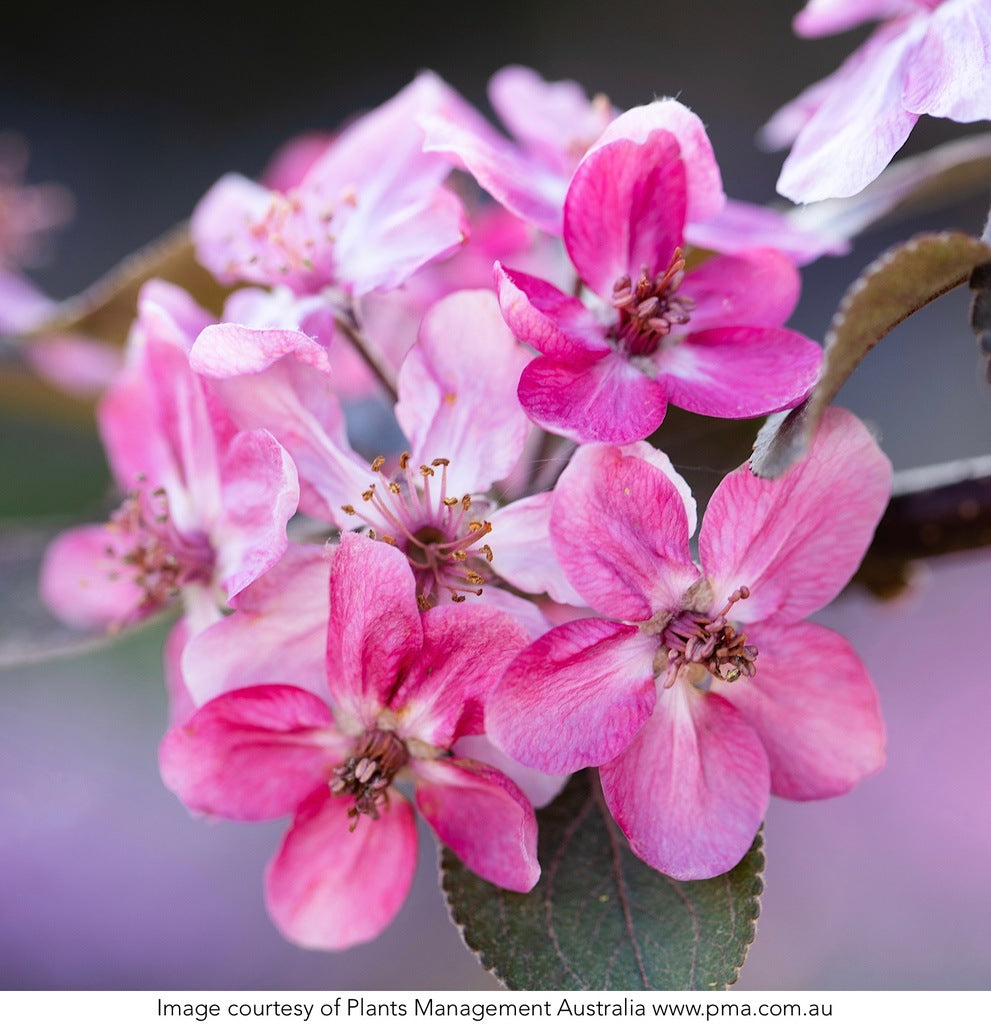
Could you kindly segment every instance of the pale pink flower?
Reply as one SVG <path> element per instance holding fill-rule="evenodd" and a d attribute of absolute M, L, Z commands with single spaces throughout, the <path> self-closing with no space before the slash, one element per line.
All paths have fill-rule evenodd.
<path fill-rule="evenodd" d="M 139 315 L 130 337 L 128 363 L 98 406 L 98 424 L 116 482 L 127 497 L 108 523 L 72 529 L 56 540 L 45 556 L 41 579 L 42 594 L 51 609 L 69 624 L 87 628 L 116 627 L 138 621 L 181 596 L 198 629 L 221 615 L 219 610 L 278 560 L 287 546 L 286 525 L 298 502 L 297 473 L 288 454 L 266 429 L 239 432 L 217 399 L 189 367 L 188 347 L 210 318 L 180 288 L 153 281 L 144 287 L 139 302 Z"/>
<path fill-rule="evenodd" d="M 326 688 L 326 637 L 329 612 L 328 581 L 334 547 L 330 545 L 303 545 L 291 543 L 279 561 L 238 595 L 234 613 L 220 618 L 166 654 L 173 722 L 183 721 L 192 710 L 224 692 L 262 682 L 291 684 L 322 695 Z"/>
<path fill-rule="evenodd" d="M 991 119 L 991 7 L 986 0 L 810 0 L 794 21 L 799 35 L 814 36 L 840 31 L 864 21 L 885 19 L 865 43 L 852 54 L 836 72 L 812 86 L 775 114 L 764 130 L 765 140 L 774 147 L 793 145 L 778 182 L 778 192 L 799 203 L 855 195 L 879 174 L 906 140 L 919 117 L 924 114 L 965 122 Z"/>
<path fill-rule="evenodd" d="M 605 96 L 599 95 L 590 101 L 581 86 L 572 81 L 546 82 L 532 69 L 510 65 L 493 76 L 489 84 L 489 100 L 517 141 L 511 142 L 478 117 L 459 118 L 434 114 L 420 118 L 426 132 L 425 150 L 449 155 L 507 210 L 536 227 L 553 234 L 561 234 L 561 214 L 567 184 L 578 163 L 617 113 Z"/>
<path fill-rule="evenodd" d="M 554 628 L 515 659 L 487 704 L 486 733 L 513 757 L 544 772 L 570 772 L 587 765 L 598 765 L 605 799 L 636 854 L 659 870 L 679 879 L 715 876 L 733 867 L 746 852 L 764 816 L 770 792 L 800 801 L 843 793 L 883 764 L 883 728 L 874 689 L 860 660 L 841 636 L 801 620 L 836 597 L 860 562 L 890 491 L 891 467 L 859 420 L 843 410 L 830 409 L 806 460 L 777 481 L 760 480 L 744 465 L 723 480 L 710 501 L 699 535 L 701 570 L 691 560 L 684 498 L 668 474 L 641 455 L 642 444 L 627 450 L 601 445 L 580 448 L 556 488 L 551 522 L 554 547 L 572 585 L 604 618 L 579 619 Z"/>
<path fill-rule="evenodd" d="M 797 404 L 806 395 L 817 377 L 822 352 L 810 339 L 780 326 L 793 310 L 799 292 L 799 277 L 790 259 L 773 249 L 756 249 L 713 258 L 688 272 L 683 258 L 684 228 L 690 207 L 721 209 L 722 195 L 716 165 L 703 174 L 670 131 L 651 128 L 657 118 L 647 109 L 617 120 L 579 166 L 568 190 L 564 215 L 564 242 L 589 296 L 588 304 L 540 279 L 497 265 L 497 286 L 502 312 L 515 336 L 543 353 L 523 370 L 518 396 L 529 417 L 546 429 L 580 441 L 626 443 L 646 437 L 662 423 L 668 402 L 701 414 L 734 418 L 760 415 Z M 694 151 L 702 151 L 704 134 L 695 140 Z"/>
<path fill-rule="evenodd" d="M 658 127 L 675 133 L 691 167 L 689 174 L 699 178 L 699 202 L 690 205 L 685 232 L 690 243 L 726 253 L 768 245 L 788 253 L 798 265 L 810 262 L 825 253 L 843 251 L 842 245 L 821 234 L 791 225 L 781 212 L 740 201 L 723 199 L 715 160 L 701 121 L 680 103 L 669 98 L 619 114 L 601 93 L 590 101 L 578 83 L 567 81 L 548 83 L 527 67 L 509 66 L 494 75 L 489 84 L 490 102 L 517 141 L 507 140 L 479 118 L 457 120 L 436 115 L 421 119 L 426 131 L 425 150 L 448 154 L 506 209 L 541 230 L 559 236 L 563 230 L 563 207 L 571 176 L 586 153 L 603 139 L 630 133 L 632 125 L 638 122 L 643 136 Z"/>
<path fill-rule="evenodd" d="M 296 686 L 266 685 L 233 691 L 215 699 L 166 736 L 160 752 L 163 780 L 191 809 L 238 820 L 258 820 L 294 814 L 294 820 L 266 874 L 266 901 L 273 920 L 288 938 L 306 947 L 337 950 L 374 938 L 391 922 L 408 893 L 416 863 L 416 830 L 412 808 L 395 784 L 406 778 L 415 786 L 415 804 L 436 833 L 474 872 L 496 885 L 525 893 L 537 882 L 536 823 L 532 807 L 515 784 L 490 765 L 451 754 L 459 738 L 482 732 L 482 702 L 510 660 L 526 645 L 526 636 L 510 617 L 491 609 L 454 604 L 419 612 L 412 571 L 400 552 L 352 533 L 343 538 L 331 568 L 326 700 Z"/>
<path fill-rule="evenodd" d="M 536 635 L 547 626 L 535 605 L 499 585 L 501 580 L 525 590 L 580 603 L 555 563 L 548 544 L 550 493 L 531 495 L 501 506 L 486 493 L 517 468 L 532 428 L 516 398 L 517 381 L 531 356 L 509 333 L 492 292 L 462 291 L 445 297 L 430 308 L 399 374 L 396 416 L 408 440 L 408 452 L 398 459 L 376 458 L 371 467 L 350 448 L 341 409 L 333 394 L 329 352 L 299 331 L 255 331 L 233 324 L 211 325 L 200 334 L 192 351 L 193 367 L 213 379 L 227 406 L 243 430 L 264 425 L 288 448 L 300 472 L 302 511 L 345 529 L 364 528 L 402 550 L 414 569 L 422 604 L 479 597 L 519 616 Z"/>
<path fill-rule="evenodd" d="M 437 154 L 424 154 L 417 116 L 432 111 L 458 110 L 466 104 L 436 76 L 425 72 L 392 99 L 346 128 L 309 167 L 299 184 L 285 193 L 273 191 L 235 174 L 221 179 L 199 203 L 190 225 L 200 261 L 224 283 L 247 282 L 271 286 L 283 284 L 299 295 L 314 294 L 331 285 L 351 295 L 363 295 L 376 289 L 396 287 L 420 267 L 455 250 L 465 239 L 467 228 L 460 201 L 442 185 L 450 170 L 450 161 Z"/>

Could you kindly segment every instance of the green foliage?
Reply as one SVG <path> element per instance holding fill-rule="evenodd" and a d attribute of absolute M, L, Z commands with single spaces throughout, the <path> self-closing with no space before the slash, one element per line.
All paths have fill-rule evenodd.
<path fill-rule="evenodd" d="M 873 263 L 846 293 L 832 321 L 824 346 L 825 350 L 821 377 L 810 396 L 792 411 L 771 416 L 757 438 L 750 466 L 758 476 L 772 478 L 780 475 L 805 454 L 821 415 L 867 353 L 898 324 L 944 293 L 968 281 L 974 268 L 991 260 L 991 246 L 963 233 L 950 232 L 925 235 L 894 247 Z"/>
<path fill-rule="evenodd" d="M 469 948 L 477 952 L 483 964 L 510 988 L 534 990 L 692 990 L 723 989 L 735 982 L 754 934 L 763 886 L 764 846 L 760 834 L 744 860 L 728 874 L 706 881 L 680 882 L 662 875 L 634 856 L 606 808 L 595 773 L 588 771 L 575 776 L 555 802 L 539 813 L 539 856 L 543 874 L 536 888 L 528 894 L 509 893 L 475 877 L 446 849 L 442 857 L 442 879 L 451 914 Z"/>

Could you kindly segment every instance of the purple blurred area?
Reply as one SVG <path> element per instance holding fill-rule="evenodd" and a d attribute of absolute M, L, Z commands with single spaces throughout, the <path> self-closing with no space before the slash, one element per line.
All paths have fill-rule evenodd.
<path fill-rule="evenodd" d="M 799 0 L 620 3 L 504 3 L 484 13 L 464 4 L 377 6 L 373 25 L 361 5 L 327 5 L 279 17 L 259 6 L 132 4 L 57 6 L 41 2 L 6 9 L 0 40 L 0 129 L 20 132 L 31 144 L 30 179 L 63 181 L 76 195 L 77 218 L 39 282 L 55 296 L 76 293 L 128 253 L 187 216 L 196 200 L 225 170 L 256 173 L 283 139 L 379 103 L 428 65 L 481 105 L 487 76 L 505 63 L 527 63 L 551 78 L 570 77 L 626 106 L 676 94 L 706 121 L 731 195 L 769 201 L 781 157 L 756 150 L 753 134 L 776 107 L 837 65 L 863 33 L 813 42 L 793 40 L 788 26 Z M 159 652 L 164 630 L 156 626 L 95 655 L 0 673 L 0 988 L 417 989 L 497 987 L 462 945 L 438 894 L 434 840 L 424 834 L 414 893 L 389 931 L 373 944 L 338 956 L 299 951 L 280 938 L 263 910 L 261 876 L 283 827 L 194 820 L 160 784 L 155 756 L 166 718 Z M 991 690 L 986 651 L 991 556 L 984 555 L 931 562 L 911 593 L 887 605 L 853 593 L 818 618 L 851 639 L 877 682 L 889 731 L 889 765 L 847 798 L 807 806 L 774 802 L 766 825 L 767 887 L 757 938 L 739 986 L 752 989 L 946 989 L 991 987 Z M 870 355 L 840 397 L 873 425 L 897 469 L 991 452 L 991 410 L 966 321 L 968 295 L 959 289 L 909 321 Z M 0 514 L 70 513 L 84 519 L 103 485 L 81 486 L 82 447 L 96 445 L 65 429 L 28 424 L 0 411 Z M 804 296 L 792 325 L 820 339 L 847 284 L 885 247 L 922 229 L 981 229 L 988 203 L 981 197 L 866 237 L 845 260 L 824 260 L 804 273 Z M 963 133 L 957 125 L 921 123 L 908 147 L 914 152 Z M 732 463 L 700 467 L 713 483 Z"/>
<path fill-rule="evenodd" d="M 0 673 L 4 712 L 1 723 L 0 856 L 0 984 L 8 988 L 413 989 L 497 987 L 461 944 L 439 895 L 433 838 L 424 833 L 413 894 L 391 928 L 374 944 L 335 956 L 303 951 L 283 941 L 265 916 L 261 887 L 262 868 L 278 843 L 282 824 L 246 825 L 193 819 L 158 780 L 155 752 L 166 716 L 157 660 L 161 629 L 152 629 L 103 652 L 70 662 Z M 846 596 L 818 619 L 848 636 L 865 660 L 881 692 L 889 736 L 886 770 L 843 799 L 803 805 L 773 801 L 766 828 L 768 866 L 763 914 L 739 987 L 747 989 L 985 989 L 991 980 L 991 880 L 990 747 L 991 693 L 980 641 L 987 627 L 986 593 L 991 557 L 934 562 L 911 594 L 885 606 L 859 593 Z"/>

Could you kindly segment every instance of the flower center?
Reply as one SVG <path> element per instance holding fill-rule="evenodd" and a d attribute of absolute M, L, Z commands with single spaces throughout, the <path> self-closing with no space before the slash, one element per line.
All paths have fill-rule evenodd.
<path fill-rule="evenodd" d="M 178 529 L 171 518 L 167 493 L 163 488 L 148 490 L 140 488 L 127 496 L 108 521 L 108 529 L 118 537 L 106 547 L 105 555 L 113 562 L 108 578 L 115 579 L 124 574 L 145 592 L 141 611 L 163 605 L 177 596 L 184 585 L 196 582 L 208 582 L 213 574 L 214 554 L 208 538 L 202 533 L 184 533 Z"/>
<path fill-rule="evenodd" d="M 685 262 L 681 248 L 676 248 L 665 272 L 651 277 L 646 265 L 642 266 L 639 278 L 634 282 L 629 274 L 623 275 L 614 282 L 611 304 L 618 312 L 618 320 L 612 331 L 613 337 L 631 355 L 652 355 L 675 327 L 687 324 L 696 301 L 688 296 L 678 296 L 677 292 L 684 278 Z"/>
<path fill-rule="evenodd" d="M 234 256 L 228 269 L 253 278 L 259 269 L 272 280 L 292 277 L 295 284 L 318 287 L 332 274 L 332 252 L 336 237 L 335 232 L 357 204 L 357 195 L 352 187 L 341 192 L 336 202 L 329 201 L 310 190 L 304 195 L 294 188 L 286 193 L 272 192 L 264 215 L 250 223 L 248 250 L 241 256 Z"/>
<path fill-rule="evenodd" d="M 357 516 L 370 527 L 369 534 L 372 538 L 394 545 L 404 552 L 416 576 L 418 601 L 422 611 L 435 605 L 443 593 L 448 592 L 452 601 L 463 602 L 468 594 L 481 595 L 483 585 L 492 577 L 488 567 L 493 558 L 491 546 L 479 543 L 493 529 L 488 521 L 476 517 L 478 501 L 468 494 L 457 496 L 448 494 L 447 470 L 451 460 L 439 458 L 414 470 L 409 453 L 405 451 L 399 459 L 400 481 L 392 479 L 381 472 L 386 460 L 380 456 L 371 463 L 371 470 L 379 476 L 362 495 L 363 507 L 341 506 L 347 514 Z"/>
<path fill-rule="evenodd" d="M 409 761 L 409 753 L 404 743 L 393 732 L 378 730 L 370 730 L 361 737 L 356 753 L 334 769 L 330 789 L 334 795 L 347 795 L 354 798 L 353 806 L 348 810 L 348 816 L 354 819 L 349 829 L 354 832 L 361 815 L 367 815 L 374 820 L 378 820 L 380 804 L 388 804 L 388 789 L 397 774 Z"/>
<path fill-rule="evenodd" d="M 756 647 L 746 644 L 746 634 L 740 633 L 727 621 L 726 616 L 735 603 L 750 596 L 749 588 L 742 586 L 734 592 L 723 609 L 715 615 L 684 610 L 668 622 L 661 635 L 661 641 L 668 650 L 670 671 L 666 686 L 672 685 L 681 669 L 690 664 L 702 665 L 711 675 L 728 682 L 736 681 L 741 675 L 751 677 L 756 673 L 755 662 L 758 652 Z"/>

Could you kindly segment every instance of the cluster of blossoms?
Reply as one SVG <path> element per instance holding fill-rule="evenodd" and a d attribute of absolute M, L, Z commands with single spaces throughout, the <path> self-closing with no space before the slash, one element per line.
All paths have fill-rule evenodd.
<path fill-rule="evenodd" d="M 749 849 L 772 793 L 799 800 L 841 794 L 882 765 L 883 730 L 873 686 L 845 640 L 803 619 L 836 596 L 860 561 L 889 495 L 890 464 L 852 414 L 830 409 L 806 460 L 778 481 L 757 480 L 744 465 L 723 479 L 709 503 L 693 554 L 696 508 L 686 483 L 651 438 L 671 404 L 711 417 L 753 417 L 796 406 L 815 384 L 821 349 L 785 325 L 799 296 L 798 264 L 816 256 L 816 239 L 791 229 L 782 217 L 728 201 L 703 123 L 676 100 L 662 100 L 621 113 L 570 83 L 549 84 L 521 67 L 494 76 L 490 100 L 513 137 L 503 136 L 442 81 L 429 73 L 331 139 L 308 139 L 282 153 L 263 184 L 228 175 L 201 200 L 191 223 L 199 260 L 232 290 L 219 320 L 174 286 L 155 281 L 144 286 L 124 365 L 98 406 L 99 426 L 124 503 L 107 523 L 72 530 L 57 540 L 44 562 L 41 590 L 56 613 L 80 627 L 119 629 L 172 606 L 181 612 L 164 651 L 173 725 L 160 748 L 164 782 L 194 811 L 240 820 L 293 817 L 265 878 L 268 909 L 283 933 L 302 945 L 337 950 L 380 934 L 406 896 L 415 862 L 414 804 L 439 837 L 482 879 L 524 893 L 538 880 L 535 808 L 555 795 L 566 773 L 596 765 L 605 801 L 638 857 L 677 879 L 712 877 L 731 869 Z"/>

